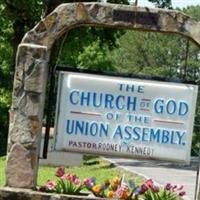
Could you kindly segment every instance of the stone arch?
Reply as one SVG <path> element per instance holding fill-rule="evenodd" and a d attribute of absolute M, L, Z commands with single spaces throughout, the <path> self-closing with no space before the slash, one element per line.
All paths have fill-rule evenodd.
<path fill-rule="evenodd" d="M 132 6 L 100 3 L 70 3 L 68 4 L 63 4 L 56 8 L 52 13 L 42 20 L 30 31 L 26 34 L 18 48 L 16 60 L 16 70 L 14 82 L 12 105 L 10 112 L 9 137 L 8 142 L 8 152 L 6 174 L 6 185 L 12 187 L 31 188 L 35 186 L 36 182 L 38 163 L 38 155 L 40 143 L 40 137 L 44 104 L 45 93 L 48 71 L 48 64 L 52 46 L 56 40 L 64 33 L 73 28 L 84 26 L 97 26 L 138 30 L 145 31 L 153 31 L 167 33 L 173 33 L 182 35 L 192 40 L 200 47 L 200 23 L 188 16 L 176 11 L 159 9 L 151 9 L 143 7 L 136 7 Z"/>

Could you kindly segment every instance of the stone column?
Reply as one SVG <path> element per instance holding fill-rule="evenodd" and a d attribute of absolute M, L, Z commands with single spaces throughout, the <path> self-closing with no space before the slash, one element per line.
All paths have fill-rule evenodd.
<path fill-rule="evenodd" d="M 49 53 L 46 47 L 44 46 L 28 44 L 21 44 L 18 48 L 15 78 L 14 80 L 12 106 L 10 112 L 9 138 L 8 141 L 8 151 L 6 173 L 6 186 L 21 188 L 33 188 L 36 184 L 39 153 L 40 143 L 40 139 L 44 106 L 44 102 L 46 83 L 47 82 L 48 68 Z"/>

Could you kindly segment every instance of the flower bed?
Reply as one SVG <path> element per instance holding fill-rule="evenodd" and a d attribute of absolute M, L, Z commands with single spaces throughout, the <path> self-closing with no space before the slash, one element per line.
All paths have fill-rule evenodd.
<path fill-rule="evenodd" d="M 166 184 L 164 188 L 157 185 L 150 179 L 139 185 L 138 185 L 132 180 L 126 180 L 125 176 L 121 177 L 114 177 L 113 180 L 106 180 L 102 183 L 98 183 L 95 177 L 87 178 L 80 180 L 76 175 L 72 174 L 65 173 L 65 168 L 61 167 L 57 169 L 55 174 L 57 177 L 57 181 L 48 180 L 46 185 L 37 188 L 37 190 L 42 192 L 63 194 L 78 195 L 90 195 L 100 198 L 111 198 L 127 200 L 181 200 L 184 195 L 186 194 L 183 190 L 183 185 L 173 185 L 169 183 Z"/>

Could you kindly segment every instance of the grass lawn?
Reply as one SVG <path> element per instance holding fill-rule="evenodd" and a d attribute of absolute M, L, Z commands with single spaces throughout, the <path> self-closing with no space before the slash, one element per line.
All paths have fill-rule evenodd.
<path fill-rule="evenodd" d="M 86 178 L 95 177 L 97 178 L 97 182 L 101 183 L 106 179 L 112 179 L 116 176 L 123 176 L 123 174 L 129 179 L 134 179 L 137 183 L 141 183 L 141 179 L 135 175 L 135 177 L 133 174 L 119 168 L 117 168 L 106 161 L 105 161 L 98 157 L 90 156 L 86 156 L 88 157 L 84 157 L 84 161 L 82 165 L 79 167 L 74 167 L 66 168 L 66 173 L 71 173 L 76 174 L 79 178 L 83 179 Z M 44 185 L 49 179 L 52 180 L 56 180 L 56 177 L 54 176 L 56 168 L 54 167 L 50 167 L 42 166 L 39 168 L 38 181 L 38 185 Z M 0 157 L 0 187 L 4 186 L 5 180 L 4 172 L 5 166 L 5 157 Z"/>
<path fill-rule="evenodd" d="M 4 172 L 5 168 L 5 165 L 6 157 L 0 157 L 0 187 L 2 187 L 4 185 L 5 181 L 5 170 Z"/>

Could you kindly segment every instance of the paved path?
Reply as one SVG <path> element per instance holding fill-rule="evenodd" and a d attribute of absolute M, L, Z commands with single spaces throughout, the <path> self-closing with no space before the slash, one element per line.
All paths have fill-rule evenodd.
<path fill-rule="evenodd" d="M 179 165 L 171 163 L 160 161 L 145 161 L 133 160 L 114 158 L 108 158 L 109 161 L 116 164 L 121 167 L 125 169 L 134 173 L 136 173 L 143 176 L 147 178 L 152 178 L 155 182 L 159 184 L 164 185 L 167 183 L 179 184 L 183 184 L 185 186 L 185 190 L 189 199 L 194 200 L 194 196 L 195 190 L 196 179 L 197 159 L 193 158 L 190 165 L 189 166 Z"/>

